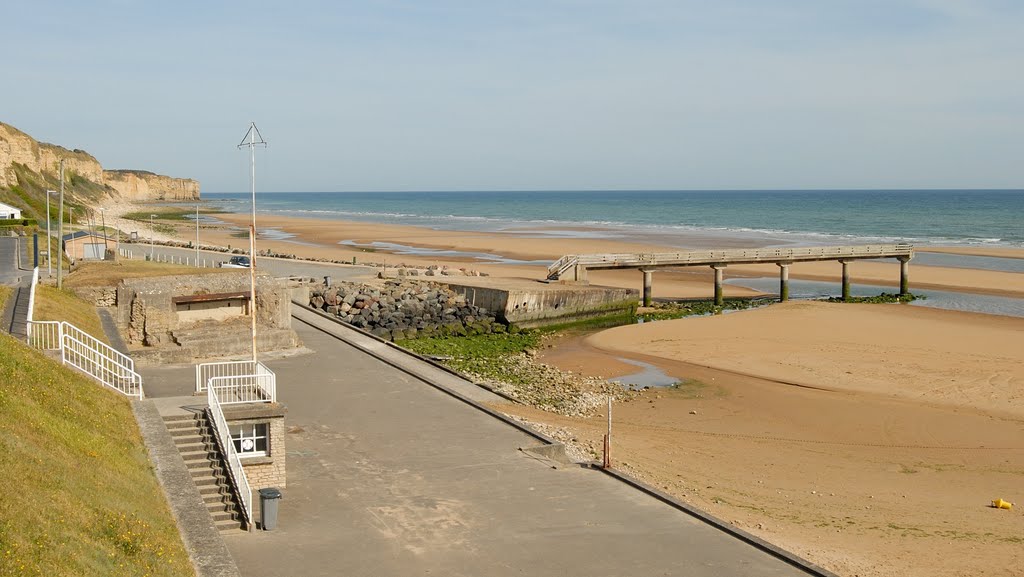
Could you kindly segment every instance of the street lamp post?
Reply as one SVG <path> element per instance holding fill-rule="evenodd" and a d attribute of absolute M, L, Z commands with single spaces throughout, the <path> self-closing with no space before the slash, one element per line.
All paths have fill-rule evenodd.
<path fill-rule="evenodd" d="M 106 257 L 106 252 L 108 248 L 107 234 L 105 222 L 105 215 L 106 207 L 100 207 L 99 210 L 101 213 L 101 224 L 103 233 L 104 243 L 104 260 Z"/>
<path fill-rule="evenodd" d="M 153 221 L 156 215 L 151 213 L 150 217 L 151 223 L 151 246 L 150 261 L 154 261 L 155 255 L 155 249 L 154 251 L 155 244 L 155 240 L 154 238 L 155 234 L 155 230 L 154 226 Z"/>
<path fill-rule="evenodd" d="M 47 257 L 48 277 L 52 277 L 52 268 L 51 237 L 51 231 L 50 222 L 51 218 L 50 213 L 50 195 L 58 191 L 48 190 L 47 189 L 46 195 L 47 231 Z"/>
<path fill-rule="evenodd" d="M 251 208 L 252 216 L 249 228 L 250 250 L 250 305 L 252 348 L 252 359 L 255 364 L 257 360 L 256 325 L 256 256 L 255 251 L 256 229 L 255 164 L 255 146 L 268 146 L 255 126 L 252 122 L 249 129 L 238 148 L 249 147 L 251 155 L 251 171 L 250 176 L 252 199 Z"/>
<path fill-rule="evenodd" d="M 59 212 L 58 226 L 59 250 L 59 254 L 57 276 L 57 288 L 62 290 L 63 258 L 63 217 L 64 195 L 64 159 L 60 159 L 59 167 L 60 181 Z"/>
<path fill-rule="evenodd" d="M 196 214 L 195 218 L 196 222 L 196 226 L 195 261 L 195 266 L 198 267 L 199 265 L 200 252 L 199 245 L 199 203 L 196 206 Z"/>

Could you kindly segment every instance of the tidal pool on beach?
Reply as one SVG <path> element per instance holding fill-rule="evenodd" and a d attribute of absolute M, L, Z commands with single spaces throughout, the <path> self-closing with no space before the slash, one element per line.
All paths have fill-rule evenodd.
<path fill-rule="evenodd" d="M 641 361 L 616 356 L 616 360 L 641 368 L 642 370 L 638 372 L 609 379 L 610 382 L 614 382 L 622 384 L 634 390 L 639 390 L 648 387 L 667 387 L 675 384 L 680 380 L 668 375 L 655 365 Z"/>
<path fill-rule="evenodd" d="M 490 264 L 541 265 L 547 266 L 551 264 L 551 260 L 521 260 L 508 258 L 498 255 L 487 253 L 416 247 L 396 243 L 376 241 L 365 244 L 358 243 L 352 239 L 338 242 L 341 245 L 356 248 L 366 248 L 385 251 L 391 254 L 426 257 L 471 258 Z"/>

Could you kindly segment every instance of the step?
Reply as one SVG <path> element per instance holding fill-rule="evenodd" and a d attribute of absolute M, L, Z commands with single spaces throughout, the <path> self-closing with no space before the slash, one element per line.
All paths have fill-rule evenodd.
<path fill-rule="evenodd" d="M 211 494 L 203 495 L 203 502 L 209 507 L 225 507 L 230 510 L 234 510 L 236 505 L 232 494 L 226 493 L 215 493 Z"/>
<path fill-rule="evenodd" d="M 188 442 L 183 441 L 176 443 L 176 447 L 181 453 L 200 451 L 214 451 L 214 448 L 207 443 L 201 440 Z"/>
<path fill-rule="evenodd" d="M 193 416 L 185 417 L 171 419 L 166 417 L 164 419 L 165 426 L 169 429 L 171 429 L 195 426 L 198 422 L 197 418 Z"/>
<path fill-rule="evenodd" d="M 219 496 L 227 494 L 227 488 L 216 484 L 209 484 L 198 487 L 201 496 L 205 499 L 210 496 Z"/>
<path fill-rule="evenodd" d="M 201 490 L 206 487 L 214 487 L 219 489 L 220 485 L 217 478 L 212 476 L 201 476 L 199 477 L 193 476 L 193 481 L 196 486 Z"/>
<path fill-rule="evenodd" d="M 229 520 L 225 521 L 215 521 L 214 524 L 218 531 L 222 533 L 246 532 L 245 528 L 240 520 Z"/>
<path fill-rule="evenodd" d="M 219 454 L 217 451 L 200 446 L 200 448 L 192 450 L 179 450 L 183 460 L 187 463 L 200 460 L 210 461 L 219 460 Z"/>
<path fill-rule="evenodd" d="M 233 515 L 237 515 L 237 507 L 234 501 L 214 501 L 212 502 L 205 502 L 207 509 L 211 515 L 226 513 Z"/>
<path fill-rule="evenodd" d="M 189 436 L 182 436 L 174 438 L 173 439 L 175 446 L 180 449 L 181 447 L 196 444 L 205 444 L 205 439 L 198 435 L 191 435 Z"/>
<path fill-rule="evenodd" d="M 240 520 L 235 514 L 227 512 L 210 512 L 210 515 L 214 522 L 216 523 L 220 521 L 232 521 L 236 523 L 240 523 Z"/>
<path fill-rule="evenodd" d="M 168 428 L 166 432 L 170 432 L 172 440 L 181 437 L 186 437 L 193 435 L 200 437 L 203 435 L 197 426 L 188 426 L 190 427 L 174 428 Z"/>
<path fill-rule="evenodd" d="M 219 467 L 216 468 L 212 467 L 190 468 L 189 471 L 193 479 L 193 480 L 205 478 L 207 477 L 217 479 L 226 479 L 226 476 L 222 475 L 223 471 Z"/>

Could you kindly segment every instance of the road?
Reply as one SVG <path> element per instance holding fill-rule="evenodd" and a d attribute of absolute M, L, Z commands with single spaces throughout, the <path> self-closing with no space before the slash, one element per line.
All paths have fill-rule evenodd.
<path fill-rule="evenodd" d="M 331 276 L 333 280 L 356 280 L 370 276 L 375 270 L 371 267 L 326 263 L 317 263 L 268 257 L 257 257 L 257 269 L 265 271 L 276 277 L 303 276 L 318 278 L 325 276 Z M 191 264 L 197 256 L 194 249 L 159 246 L 151 247 L 145 244 L 121 244 L 122 248 L 131 250 L 135 259 L 142 259 L 151 254 L 158 258 L 172 258 L 176 261 L 185 259 Z M 209 251 L 200 251 L 200 262 L 205 261 L 208 266 L 215 266 L 215 263 L 225 262 L 232 256 L 228 253 Z"/>

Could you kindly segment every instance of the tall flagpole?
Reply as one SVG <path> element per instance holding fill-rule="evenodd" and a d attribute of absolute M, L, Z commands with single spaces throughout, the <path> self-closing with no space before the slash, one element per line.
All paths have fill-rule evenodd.
<path fill-rule="evenodd" d="M 249 147 L 251 154 L 251 172 L 250 176 L 251 186 L 251 222 L 249 228 L 250 252 L 250 306 L 252 349 L 252 359 L 255 364 L 257 360 L 256 329 L 256 253 L 255 249 L 256 227 L 255 180 L 255 147 L 267 145 L 260 134 L 254 122 L 252 122 L 249 129 L 238 148 Z"/>

